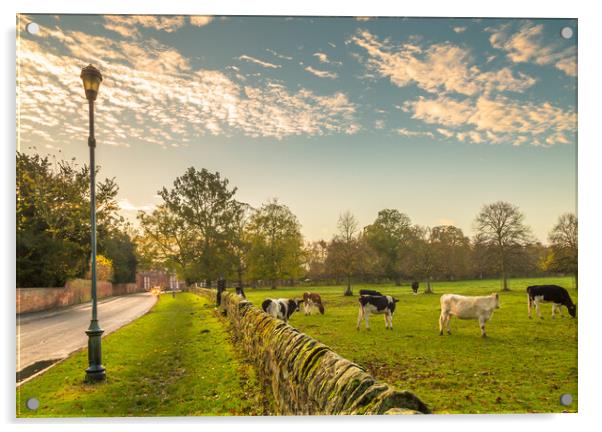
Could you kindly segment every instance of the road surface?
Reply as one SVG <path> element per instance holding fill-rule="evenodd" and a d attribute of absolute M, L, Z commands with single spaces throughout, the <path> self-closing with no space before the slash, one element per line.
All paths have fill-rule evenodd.
<path fill-rule="evenodd" d="M 21 316 L 17 315 L 17 372 L 39 361 L 61 359 L 66 357 L 73 352 L 87 345 L 88 338 L 84 331 L 88 328 L 91 317 L 91 303 L 86 303 L 57 310 L 32 313 Z M 154 305 L 156 298 L 149 293 L 138 293 L 125 296 L 112 297 L 98 302 L 98 316 L 100 325 L 105 332 L 104 336 L 143 315 Z"/>

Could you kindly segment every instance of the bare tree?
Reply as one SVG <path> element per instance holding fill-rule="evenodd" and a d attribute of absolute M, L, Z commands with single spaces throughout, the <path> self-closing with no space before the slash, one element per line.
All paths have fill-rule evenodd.
<path fill-rule="evenodd" d="M 358 224 L 353 214 L 348 211 L 340 215 L 337 226 L 339 231 L 334 240 L 341 245 L 342 270 L 347 280 L 347 286 L 344 295 L 347 296 L 352 296 L 351 279 L 357 268 L 359 252 L 357 235 L 358 229 Z"/>
<path fill-rule="evenodd" d="M 561 215 L 557 223 L 549 234 L 548 238 L 551 244 L 553 256 L 552 263 L 553 268 L 566 273 L 572 273 L 575 279 L 575 286 L 577 289 L 578 281 L 578 223 L 577 216 L 571 212 Z"/>
<path fill-rule="evenodd" d="M 509 266 L 513 252 L 521 248 L 530 241 L 531 235 L 529 227 L 524 224 L 524 216 L 518 207 L 508 202 L 500 201 L 483 206 L 475 221 L 475 228 L 480 242 L 493 248 L 496 252 L 497 263 L 501 278 L 503 290 L 509 291 L 507 282 Z"/>

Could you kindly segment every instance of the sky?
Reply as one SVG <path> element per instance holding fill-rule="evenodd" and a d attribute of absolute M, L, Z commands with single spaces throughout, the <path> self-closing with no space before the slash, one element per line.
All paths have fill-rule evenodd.
<path fill-rule="evenodd" d="M 577 167 L 577 20 L 500 19 L 150 16 L 90 15 L 19 15 L 17 41 L 17 150 L 87 164 L 87 104 L 79 75 L 82 67 L 92 62 L 104 75 L 96 105 L 96 161 L 101 167 L 100 177 L 115 177 L 120 188 L 119 200 L 123 215 L 133 220 L 138 210 L 149 211 L 161 201 L 156 193 L 191 166 L 218 171 L 239 189 L 235 197 L 256 207 L 275 197 L 297 215 L 307 240 L 329 239 L 336 231 L 339 214 L 352 211 L 362 227 L 373 222 L 379 210 L 392 207 L 407 214 L 415 224 L 432 226 L 454 224 L 471 237 L 475 217 L 483 205 L 503 199 L 520 207 L 535 237 L 543 243 L 561 213 L 576 212 Z M 36 22 L 41 28 L 35 36 L 24 31 L 28 22 Z M 571 38 L 560 37 L 564 27 L 574 30 Z"/>

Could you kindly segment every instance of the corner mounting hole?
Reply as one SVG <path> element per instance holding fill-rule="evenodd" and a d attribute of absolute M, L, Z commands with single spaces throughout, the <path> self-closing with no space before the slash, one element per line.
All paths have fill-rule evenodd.
<path fill-rule="evenodd" d="M 570 27 L 563 27 L 561 30 L 561 37 L 565 39 L 570 39 L 573 35 L 573 29 Z"/>
<path fill-rule="evenodd" d="M 568 406 L 572 404 L 573 400 L 573 398 L 571 394 L 565 393 L 567 394 L 562 394 L 560 397 L 560 401 L 561 405 L 566 406 Z"/>
<path fill-rule="evenodd" d="M 34 35 L 38 33 L 40 28 L 38 24 L 34 22 L 31 22 L 26 25 L 26 31 L 30 34 Z"/>
<path fill-rule="evenodd" d="M 26 401 L 26 405 L 29 410 L 37 410 L 39 407 L 39 403 L 38 399 L 34 398 L 31 398 Z"/>

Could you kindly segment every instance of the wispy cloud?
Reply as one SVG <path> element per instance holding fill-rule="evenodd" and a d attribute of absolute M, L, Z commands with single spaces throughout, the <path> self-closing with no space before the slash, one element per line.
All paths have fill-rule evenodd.
<path fill-rule="evenodd" d="M 207 25 L 213 21 L 215 17 L 211 16 L 202 16 L 196 15 L 194 16 L 190 16 L 190 21 L 191 25 L 198 27 L 202 27 Z"/>
<path fill-rule="evenodd" d="M 577 72 L 576 53 L 576 46 L 572 45 L 564 48 L 560 43 L 544 43 L 542 24 L 536 25 L 529 23 L 524 24 L 517 32 L 513 33 L 510 24 L 508 23 L 495 27 L 489 27 L 485 30 L 491 33 L 489 40 L 493 47 L 506 52 L 507 57 L 513 62 L 517 63 L 526 62 L 530 62 L 541 65 L 547 65 L 552 64 L 558 69 L 570 76 L 576 76 Z"/>
<path fill-rule="evenodd" d="M 319 70 L 314 68 L 310 66 L 308 66 L 304 69 L 307 71 L 318 77 L 323 78 L 335 79 L 338 77 L 337 73 L 323 70 Z"/>
<path fill-rule="evenodd" d="M 453 28 L 453 30 L 454 32 L 460 34 L 458 33 L 462 33 L 466 31 L 467 27 L 463 26 L 457 26 Z"/>
<path fill-rule="evenodd" d="M 268 52 L 269 52 L 276 57 L 279 58 L 287 60 L 293 60 L 293 57 L 284 55 L 277 52 L 269 48 L 265 50 Z"/>
<path fill-rule="evenodd" d="M 104 15 L 104 26 L 108 29 L 116 32 L 125 37 L 135 37 L 139 36 L 139 32 L 138 27 L 150 28 L 155 30 L 164 31 L 170 33 L 175 31 L 184 26 L 185 22 L 184 16 L 171 16 L 149 15 Z"/>
<path fill-rule="evenodd" d="M 320 96 L 302 86 L 293 90 L 269 79 L 260 79 L 252 85 L 229 76 L 221 71 L 193 68 L 188 60 L 176 50 L 147 38 L 142 45 L 129 39 L 119 40 L 63 30 L 57 27 L 45 30 L 44 37 L 33 39 L 21 38 L 18 58 L 19 76 L 17 100 L 21 130 L 33 132 L 21 134 L 21 145 L 37 144 L 41 140 L 52 145 L 81 139 L 87 135 L 85 100 L 79 75 L 82 66 L 93 63 L 99 67 L 104 77 L 97 103 L 97 138 L 99 145 L 129 146 L 147 143 L 167 148 L 190 145 L 196 137 L 208 134 L 229 136 L 239 134 L 254 137 L 271 137 L 279 139 L 292 135 L 353 134 L 360 129 L 356 119 L 356 107 L 342 91 Z"/>
<path fill-rule="evenodd" d="M 537 80 L 523 73 L 515 74 L 508 68 L 495 71 L 484 72 L 472 61 L 470 52 L 466 49 L 450 43 L 433 44 L 427 47 L 409 43 L 394 45 L 386 41 L 381 41 L 364 29 L 349 40 L 367 51 L 368 56 L 365 62 L 368 68 L 383 77 L 390 79 L 393 84 L 403 87 L 413 84 L 430 93 L 438 93 L 442 92 L 457 93 L 464 95 L 474 95 L 481 92 L 502 91 L 522 92 L 533 85 Z"/>
<path fill-rule="evenodd" d="M 434 138 L 434 134 L 432 132 L 426 131 L 416 131 L 410 130 L 406 128 L 400 128 L 396 130 L 396 133 L 401 136 L 408 137 L 422 137 L 426 136 L 427 137 Z"/>
<path fill-rule="evenodd" d="M 474 102 L 469 99 L 460 101 L 444 96 L 440 96 L 432 99 L 422 97 L 417 100 L 405 102 L 404 108 L 415 119 L 419 119 L 427 123 L 445 127 L 436 130 L 448 138 L 452 130 L 455 134 L 456 138 L 461 141 L 500 143 L 504 142 L 519 145 L 526 142 L 541 146 L 568 143 L 574 136 L 576 129 L 576 114 L 555 107 L 549 103 L 517 102 L 503 96 L 491 97 L 481 96 Z"/>
<path fill-rule="evenodd" d="M 270 63 L 247 55 L 242 55 L 237 58 L 241 60 L 257 64 L 263 67 L 268 68 L 276 69 L 277 68 L 281 68 L 281 65 L 275 64 Z"/>

